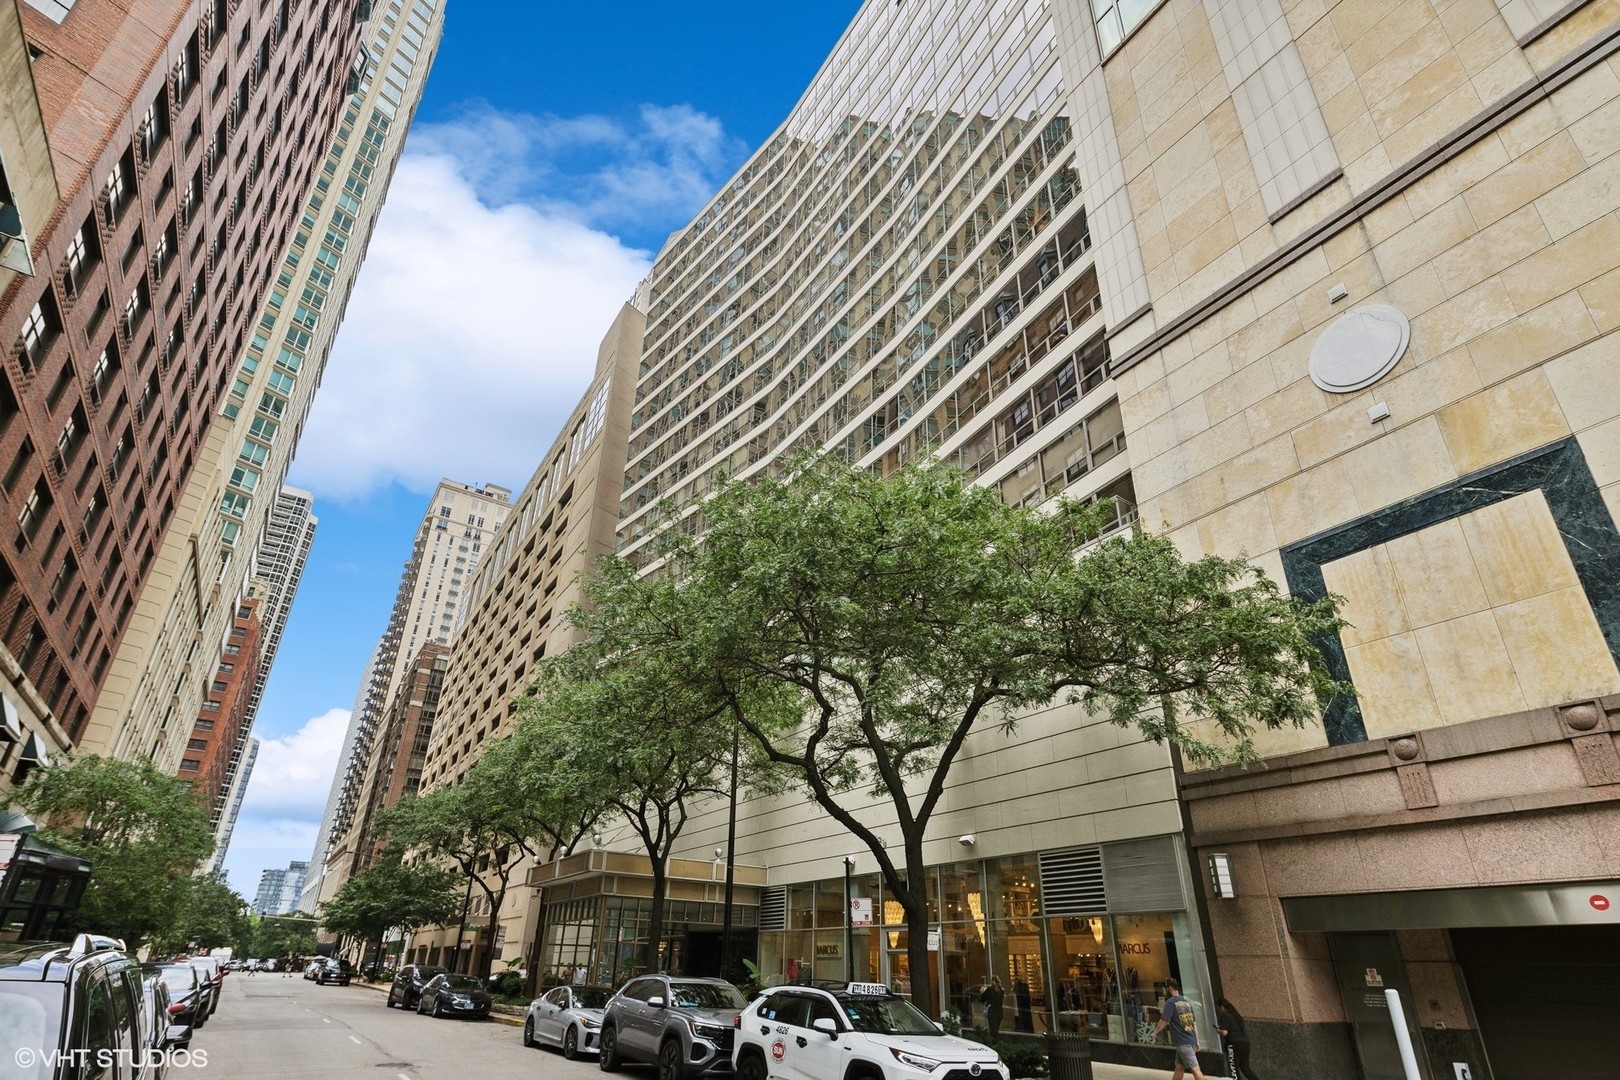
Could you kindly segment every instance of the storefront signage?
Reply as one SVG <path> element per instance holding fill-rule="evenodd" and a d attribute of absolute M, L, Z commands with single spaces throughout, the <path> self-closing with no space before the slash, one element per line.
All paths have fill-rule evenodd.
<path fill-rule="evenodd" d="M 852 927 L 868 927 L 873 925 L 874 911 L 874 902 L 872 898 L 852 898 L 850 902 L 850 923 Z"/>
<path fill-rule="evenodd" d="M 1120 949 L 1123 954 L 1132 955 L 1152 955 L 1151 944 L 1144 942 L 1121 942 Z"/>
<path fill-rule="evenodd" d="M 940 950 L 940 931 L 936 929 L 928 930 L 927 943 L 927 950 L 930 952 L 936 952 Z"/>
<path fill-rule="evenodd" d="M 841 956 L 842 950 L 840 943 L 818 943 L 816 946 L 816 956 L 819 958 L 836 958 Z"/>

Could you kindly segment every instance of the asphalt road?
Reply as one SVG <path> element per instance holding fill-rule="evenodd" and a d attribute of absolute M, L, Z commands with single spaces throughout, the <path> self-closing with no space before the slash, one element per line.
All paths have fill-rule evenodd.
<path fill-rule="evenodd" d="M 319 986 L 295 976 L 228 974 L 219 1010 L 193 1038 L 192 1051 L 207 1050 L 206 1066 L 170 1069 L 169 1080 L 237 1080 L 241 1078 L 365 1078 L 369 1080 L 459 1080 L 519 1077 L 541 1080 L 596 1080 L 600 1076 L 593 1058 L 569 1063 L 553 1050 L 523 1048 L 520 1028 L 484 1021 L 436 1019 L 384 1006 L 385 994 L 358 986 Z M 629 1069 L 625 1080 L 652 1080 L 652 1069 Z"/>

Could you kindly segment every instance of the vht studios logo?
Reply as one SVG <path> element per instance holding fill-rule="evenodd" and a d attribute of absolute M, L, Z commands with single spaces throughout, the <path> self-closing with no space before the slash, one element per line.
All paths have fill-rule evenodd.
<path fill-rule="evenodd" d="M 25 1072 L 41 1064 L 48 1069 L 75 1068 L 83 1072 L 112 1070 L 117 1063 L 124 1063 L 126 1072 L 131 1073 L 148 1068 L 204 1068 L 208 1065 L 206 1049 L 191 1050 L 181 1048 L 161 1050 L 146 1048 L 132 1051 L 120 1048 L 73 1048 L 44 1050 L 24 1047 L 16 1050 L 13 1056 L 16 1065 Z"/>

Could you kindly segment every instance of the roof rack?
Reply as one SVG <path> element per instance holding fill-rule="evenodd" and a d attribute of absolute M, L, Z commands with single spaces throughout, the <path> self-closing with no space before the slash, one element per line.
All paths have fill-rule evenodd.
<path fill-rule="evenodd" d="M 101 951 L 112 950 L 123 951 L 126 947 L 122 940 L 104 936 L 80 933 L 75 938 L 68 953 L 73 956 L 82 956 Z"/>

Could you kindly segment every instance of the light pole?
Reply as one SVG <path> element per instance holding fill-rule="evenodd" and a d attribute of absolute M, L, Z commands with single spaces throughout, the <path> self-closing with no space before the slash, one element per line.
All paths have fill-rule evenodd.
<path fill-rule="evenodd" d="M 852 871 L 855 860 L 851 855 L 843 858 L 844 874 L 844 905 L 845 925 L 844 942 L 845 964 L 845 983 L 854 981 L 852 902 Z"/>
<path fill-rule="evenodd" d="M 730 769 L 730 797 L 726 851 L 726 862 L 720 971 L 721 979 L 729 979 L 730 952 L 733 920 L 736 817 L 737 812 L 739 733 L 734 724 Z"/>

